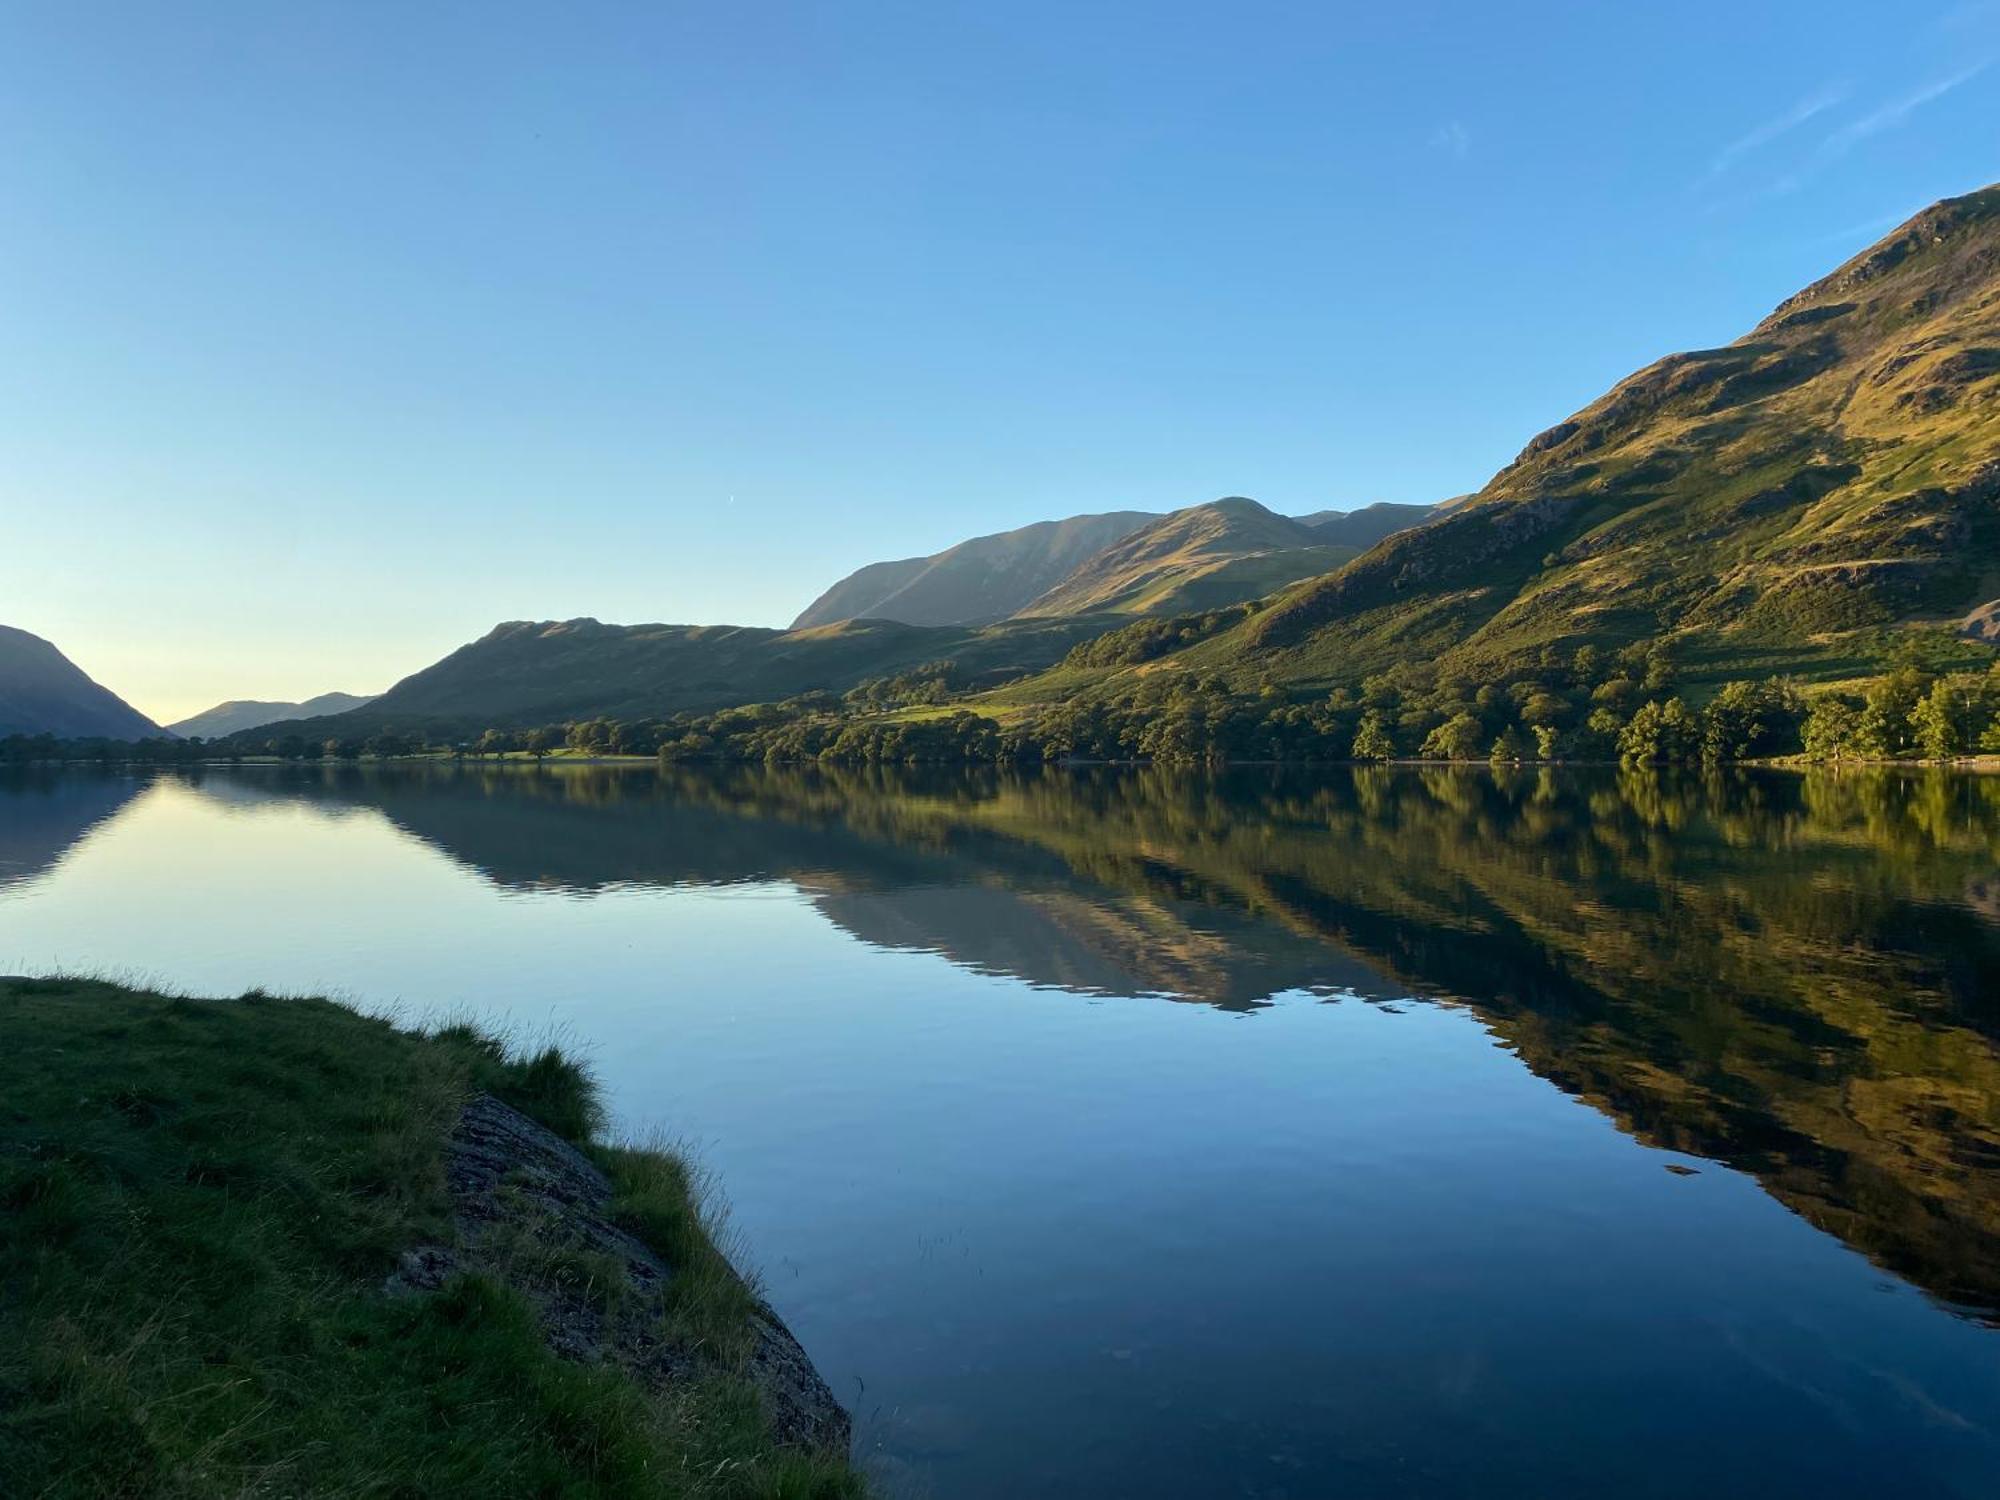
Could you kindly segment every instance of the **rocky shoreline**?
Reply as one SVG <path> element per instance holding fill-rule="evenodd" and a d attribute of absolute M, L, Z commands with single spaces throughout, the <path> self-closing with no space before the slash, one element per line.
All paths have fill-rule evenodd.
<path fill-rule="evenodd" d="M 406 1252 L 385 1289 L 398 1296 L 436 1292 L 453 1274 L 468 1270 L 492 1277 L 522 1293 L 535 1308 L 547 1343 L 561 1357 L 582 1363 L 616 1365 L 649 1389 L 664 1389 L 720 1370 L 717 1353 L 662 1337 L 664 1301 L 677 1271 L 654 1249 L 611 1219 L 612 1182 L 581 1150 L 500 1100 L 481 1093 L 466 1106 L 448 1143 L 445 1170 L 454 1209 L 455 1243 L 417 1246 Z M 750 1350 L 740 1370 L 758 1390 L 777 1445 L 845 1457 L 851 1444 L 851 1420 L 784 1321 L 759 1297 L 752 1318 Z"/>

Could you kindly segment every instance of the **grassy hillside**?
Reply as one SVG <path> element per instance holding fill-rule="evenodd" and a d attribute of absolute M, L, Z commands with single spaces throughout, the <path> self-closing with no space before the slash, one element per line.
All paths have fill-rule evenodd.
<path fill-rule="evenodd" d="M 1264 683 L 1315 691 L 1404 666 L 1481 681 L 1579 650 L 1661 642 L 1687 682 L 1790 673 L 1827 680 L 1880 671 L 1912 625 L 1950 630 L 2000 594 L 2000 187 L 1938 204 L 1794 298 L 1734 345 L 1670 356 L 1633 375 L 1581 412 L 1540 434 L 1476 496 L 1165 660 L 1094 675 L 1066 671 L 1008 694 L 1017 703 L 1112 691 L 1135 672 L 1215 675 L 1238 691 Z"/>
<path fill-rule="evenodd" d="M 866 681 L 942 661 L 954 662 L 959 679 L 974 683 L 1040 670 L 1117 620 L 1084 618 L 1014 622 L 982 628 L 925 628 L 874 619 L 794 631 L 732 626 L 608 625 L 592 620 L 507 623 L 397 684 L 365 708 L 335 717 L 265 725 L 251 732 L 258 740 L 299 734 L 317 739 L 362 737 L 385 730 L 443 733 L 542 725 L 598 716 L 638 719 L 751 702 L 776 702 L 811 692 L 842 692 Z"/>
<path fill-rule="evenodd" d="M 0 736 L 14 734 L 135 739 L 163 734 L 158 725 L 87 676 L 47 640 L 15 628 L 0 625 Z"/>
<path fill-rule="evenodd" d="M 860 1493 L 844 1464 L 775 1447 L 753 1389 L 719 1352 L 729 1331 L 755 1313 L 701 1231 L 685 1174 L 670 1158 L 592 1145 L 598 1110 L 588 1077 L 553 1051 L 515 1059 L 465 1027 L 418 1036 L 321 1000 L 186 1000 L 88 982 L 0 980 L 0 1099 L 0 1495 L 100 1500 L 104 1497 L 557 1495 L 830 1497 Z M 453 1243 L 445 1144 L 468 1098 L 483 1090 L 588 1147 L 611 1176 L 619 1218 L 682 1268 L 663 1339 L 698 1327 L 718 1356 L 666 1389 L 647 1389 L 612 1359 L 586 1364 L 558 1357 L 537 1322 L 556 1286 L 604 1301 L 631 1295 L 594 1261 L 531 1242 L 505 1271 L 463 1271 L 429 1294 L 392 1295 L 387 1282 L 410 1247 Z"/>
<path fill-rule="evenodd" d="M 792 622 L 794 630 L 834 624 L 851 619 L 876 619 L 931 626 L 987 625 L 1015 614 L 1099 550 L 1156 518 L 1151 512 L 1121 511 L 1070 517 L 971 539 L 934 555 L 869 565 L 832 586 Z"/>
<path fill-rule="evenodd" d="M 1020 609 L 1021 617 L 1062 616 L 1104 611 L 1128 614 L 1174 613 L 1210 608 L 1264 595 L 1295 581 L 1329 571 L 1354 555 L 1356 549 L 1335 545 L 1311 527 L 1275 513 L 1247 498 L 1233 497 L 1176 511 L 1153 521 L 1097 552 L 1055 586 Z"/>

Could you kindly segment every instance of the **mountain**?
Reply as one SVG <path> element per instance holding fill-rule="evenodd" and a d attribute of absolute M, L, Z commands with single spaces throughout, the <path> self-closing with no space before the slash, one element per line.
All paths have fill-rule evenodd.
<path fill-rule="evenodd" d="M 1387 502 L 1377 502 L 1351 511 L 1323 510 L 1294 518 L 1300 523 L 1318 532 L 1323 542 L 1365 550 L 1389 536 L 1421 524 L 1445 507 L 1450 506 L 1467 497 L 1460 496 L 1436 506 Z"/>
<path fill-rule="evenodd" d="M 171 732 L 186 738 L 212 739 L 282 720 L 297 720 L 342 713 L 368 705 L 379 695 L 355 695 L 338 692 L 329 692 L 301 702 L 249 700 L 230 700 L 167 727 Z"/>
<path fill-rule="evenodd" d="M 250 732 L 272 739 L 295 733 L 321 738 L 365 736 L 381 730 L 463 733 L 490 727 L 532 727 L 603 715 L 629 720 L 750 703 L 773 702 L 813 691 L 841 692 L 867 680 L 949 661 L 959 682 L 974 686 L 1035 672 L 1060 659 L 1071 647 L 1118 622 L 1079 616 L 1057 620 L 1029 620 L 977 628 L 918 627 L 887 620 L 860 620 L 802 630 L 728 626 L 609 625 L 593 620 L 509 622 L 399 683 L 364 707 L 330 718 L 277 721 Z"/>
<path fill-rule="evenodd" d="M 1661 358 L 1534 439 L 1477 494 L 1161 662 L 1247 686 L 1261 680 L 1311 690 L 1415 662 L 1476 682 L 1590 645 L 1662 642 L 1689 683 L 1790 674 L 1826 680 L 1879 670 L 1894 658 L 1905 625 L 1934 625 L 1941 640 L 1978 629 L 2000 594 L 2000 186 L 1936 204 L 1782 305 L 1734 344 Z M 1010 696 L 1029 702 L 1039 685 L 1026 683 Z M 1065 677 L 1046 696 L 1080 690 Z"/>
<path fill-rule="evenodd" d="M 1020 608 L 1020 617 L 1061 616 L 1100 611 L 1123 613 L 1175 613 L 1203 609 L 1261 596 L 1300 579 L 1332 570 L 1355 555 L 1356 548 L 1335 545 L 1316 528 L 1277 514 L 1248 498 L 1231 497 L 1182 509 L 1150 521 L 1091 556 L 1049 590 Z"/>
<path fill-rule="evenodd" d="M 868 565 L 836 583 L 796 618 L 791 629 L 798 630 L 854 619 L 880 619 L 925 626 L 986 625 L 1012 616 L 1104 547 L 1156 518 L 1152 512 L 1121 511 L 1072 517 L 972 539 L 933 555 Z"/>
<path fill-rule="evenodd" d="M 99 737 L 126 740 L 160 736 L 167 732 L 86 675 L 48 641 L 21 630 L 0 625 L 0 734 L 50 734 L 60 737 Z"/>

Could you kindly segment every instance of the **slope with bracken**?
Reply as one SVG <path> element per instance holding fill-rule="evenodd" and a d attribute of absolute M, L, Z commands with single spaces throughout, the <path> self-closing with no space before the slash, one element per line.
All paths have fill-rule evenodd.
<path fill-rule="evenodd" d="M 1175 511 L 1146 525 L 1095 554 L 1055 586 L 1020 609 L 1021 617 L 1070 615 L 1096 611 L 1154 614 L 1196 610 L 1258 597 L 1304 578 L 1327 572 L 1356 555 L 1357 548 L 1330 543 L 1316 528 L 1277 514 L 1248 498 L 1229 497 Z"/>
<path fill-rule="evenodd" d="M 933 555 L 868 565 L 834 584 L 800 614 L 791 626 L 795 630 L 866 618 L 933 626 L 989 624 L 1013 615 L 1101 549 L 1158 518 L 1152 512 L 1120 511 L 1070 517 L 970 539 Z"/>
<path fill-rule="evenodd" d="M 1899 627 L 1922 623 L 1957 629 L 2000 596 L 2000 186 L 1937 204 L 1795 297 L 1734 345 L 1662 358 L 1535 439 L 1478 494 L 1423 526 L 1391 537 L 1327 578 L 1313 581 L 1162 665 L 1307 688 L 1419 661 L 1475 678 L 1582 645 L 1665 641 L 1689 682 L 1788 673 L 1829 680 L 1877 669 L 1893 655 Z"/>

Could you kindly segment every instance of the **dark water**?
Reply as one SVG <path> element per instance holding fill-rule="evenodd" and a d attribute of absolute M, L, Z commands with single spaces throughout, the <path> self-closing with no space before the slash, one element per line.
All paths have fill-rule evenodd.
<path fill-rule="evenodd" d="M 1371 771 L 1316 776 L 671 774 L 578 768 L 562 772 L 238 772 L 148 781 L 48 774 L 0 781 L 0 971 L 93 968 L 226 993 L 257 984 L 566 1029 L 591 1047 L 623 1126 L 689 1139 L 725 1184 L 749 1260 L 846 1401 L 890 1493 L 947 1496 L 1993 1496 L 2000 1471 L 2000 779 L 1898 774 L 1671 781 L 1603 774 Z"/>

